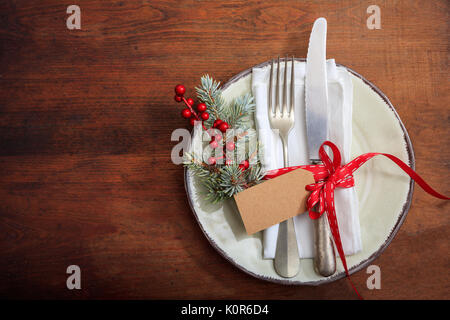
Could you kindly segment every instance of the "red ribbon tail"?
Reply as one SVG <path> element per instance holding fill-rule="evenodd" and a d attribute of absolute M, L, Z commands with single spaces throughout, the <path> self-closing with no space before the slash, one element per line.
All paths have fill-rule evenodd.
<path fill-rule="evenodd" d="M 450 198 L 441 194 L 436 191 L 427 183 L 426 183 L 424 179 L 401 160 L 393 155 L 381 153 L 381 155 L 383 155 L 388 158 L 395 163 L 407 174 L 425 191 L 434 197 L 446 200 L 450 200 Z"/>
<path fill-rule="evenodd" d="M 350 274 L 346 273 L 346 276 L 351 286 L 357 295 L 360 300 L 364 300 L 364 298 L 360 295 L 358 291 L 351 280 L 349 275 Z"/>

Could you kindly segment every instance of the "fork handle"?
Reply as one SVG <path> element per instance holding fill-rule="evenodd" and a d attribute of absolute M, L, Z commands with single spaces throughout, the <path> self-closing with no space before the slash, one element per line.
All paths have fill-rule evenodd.
<path fill-rule="evenodd" d="M 284 167 L 288 167 L 289 165 L 288 147 L 288 141 L 287 137 L 282 137 L 284 136 L 280 135 L 282 143 L 283 149 Z"/>
<path fill-rule="evenodd" d="M 300 267 L 300 262 L 293 220 L 292 218 L 284 221 L 279 224 L 279 228 L 276 248 L 276 252 L 274 262 L 274 266 L 277 273 L 281 276 L 285 278 L 291 278 L 297 275 L 299 271 Z"/>
<path fill-rule="evenodd" d="M 298 274 L 300 267 L 300 261 L 296 237 L 293 219 L 291 218 L 280 223 L 279 226 L 274 265 L 276 271 L 281 277 L 290 278 Z M 283 147 L 284 164 L 285 168 L 289 165 L 287 143 L 287 137 L 280 135 Z"/>

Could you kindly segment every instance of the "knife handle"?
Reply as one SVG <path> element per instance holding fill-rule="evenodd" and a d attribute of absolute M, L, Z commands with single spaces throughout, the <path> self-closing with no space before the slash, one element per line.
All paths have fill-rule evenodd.
<path fill-rule="evenodd" d="M 316 273 L 317 273 L 325 277 L 330 276 L 335 273 L 336 269 L 336 262 L 335 253 L 330 230 L 328 226 L 328 222 L 326 214 L 322 214 L 318 219 L 314 220 L 314 245 L 315 249 L 314 266 Z"/>

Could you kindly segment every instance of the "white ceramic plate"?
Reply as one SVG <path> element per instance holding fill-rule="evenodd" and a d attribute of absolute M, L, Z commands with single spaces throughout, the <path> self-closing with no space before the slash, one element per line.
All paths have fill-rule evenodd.
<path fill-rule="evenodd" d="M 194 177 L 186 169 L 185 174 L 185 187 L 191 207 L 202 231 L 215 249 L 229 261 L 243 271 L 257 278 L 278 283 L 300 285 L 316 285 L 337 280 L 345 276 L 343 267 L 337 256 L 337 272 L 332 276 L 325 278 L 314 273 L 312 259 L 302 259 L 300 272 L 295 278 L 287 279 L 278 276 L 273 267 L 273 260 L 263 260 L 262 255 L 262 232 L 250 236 L 246 234 L 241 218 L 232 200 L 227 201 L 219 205 L 213 205 L 204 201 L 200 193 L 201 188 Z M 350 273 L 353 273 L 367 266 L 384 251 L 398 231 L 409 209 L 413 191 L 413 181 L 389 160 L 381 157 L 369 161 L 354 174 L 360 209 L 360 219 L 363 251 L 346 258 Z M 367 152 L 381 152 L 393 154 L 414 168 L 414 155 L 409 137 L 397 113 L 385 95 L 372 84 L 355 72 L 347 68 L 351 74 L 354 88 L 353 107 L 353 119 L 352 158 Z M 227 101 L 251 91 L 251 68 L 240 73 L 228 81 L 223 87 L 223 96 Z M 269 64 L 266 62 L 257 66 Z"/>

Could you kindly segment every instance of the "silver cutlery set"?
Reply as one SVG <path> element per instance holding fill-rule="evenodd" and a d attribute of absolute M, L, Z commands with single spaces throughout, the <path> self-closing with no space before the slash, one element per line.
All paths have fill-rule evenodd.
<path fill-rule="evenodd" d="M 327 128 L 328 118 L 327 110 L 328 102 L 328 94 L 326 64 L 326 40 L 327 24 L 325 18 L 320 18 L 315 21 L 310 37 L 306 65 L 305 93 L 306 113 L 306 127 L 309 157 L 311 164 L 321 164 L 318 153 L 320 145 L 327 139 L 328 126 Z M 271 129 L 279 134 L 283 146 L 284 166 L 289 166 L 288 151 L 288 134 L 294 126 L 294 91 L 295 87 L 294 66 L 294 58 L 290 59 L 291 70 L 289 90 L 288 86 L 288 57 L 284 61 L 284 82 L 281 86 L 280 57 L 277 61 L 276 79 L 274 79 L 274 61 L 272 61 L 270 75 L 268 116 Z M 295 232 L 293 219 L 291 218 L 280 223 L 279 227 L 274 265 L 276 271 L 281 277 L 290 278 L 296 276 L 300 269 L 300 261 Z M 336 267 L 335 253 L 330 230 L 329 230 L 327 217 L 324 213 L 320 218 L 314 221 L 314 248 L 315 252 L 314 263 L 315 272 L 326 277 L 335 273 Z M 282 99 L 280 99 L 280 91 L 282 91 Z"/>

